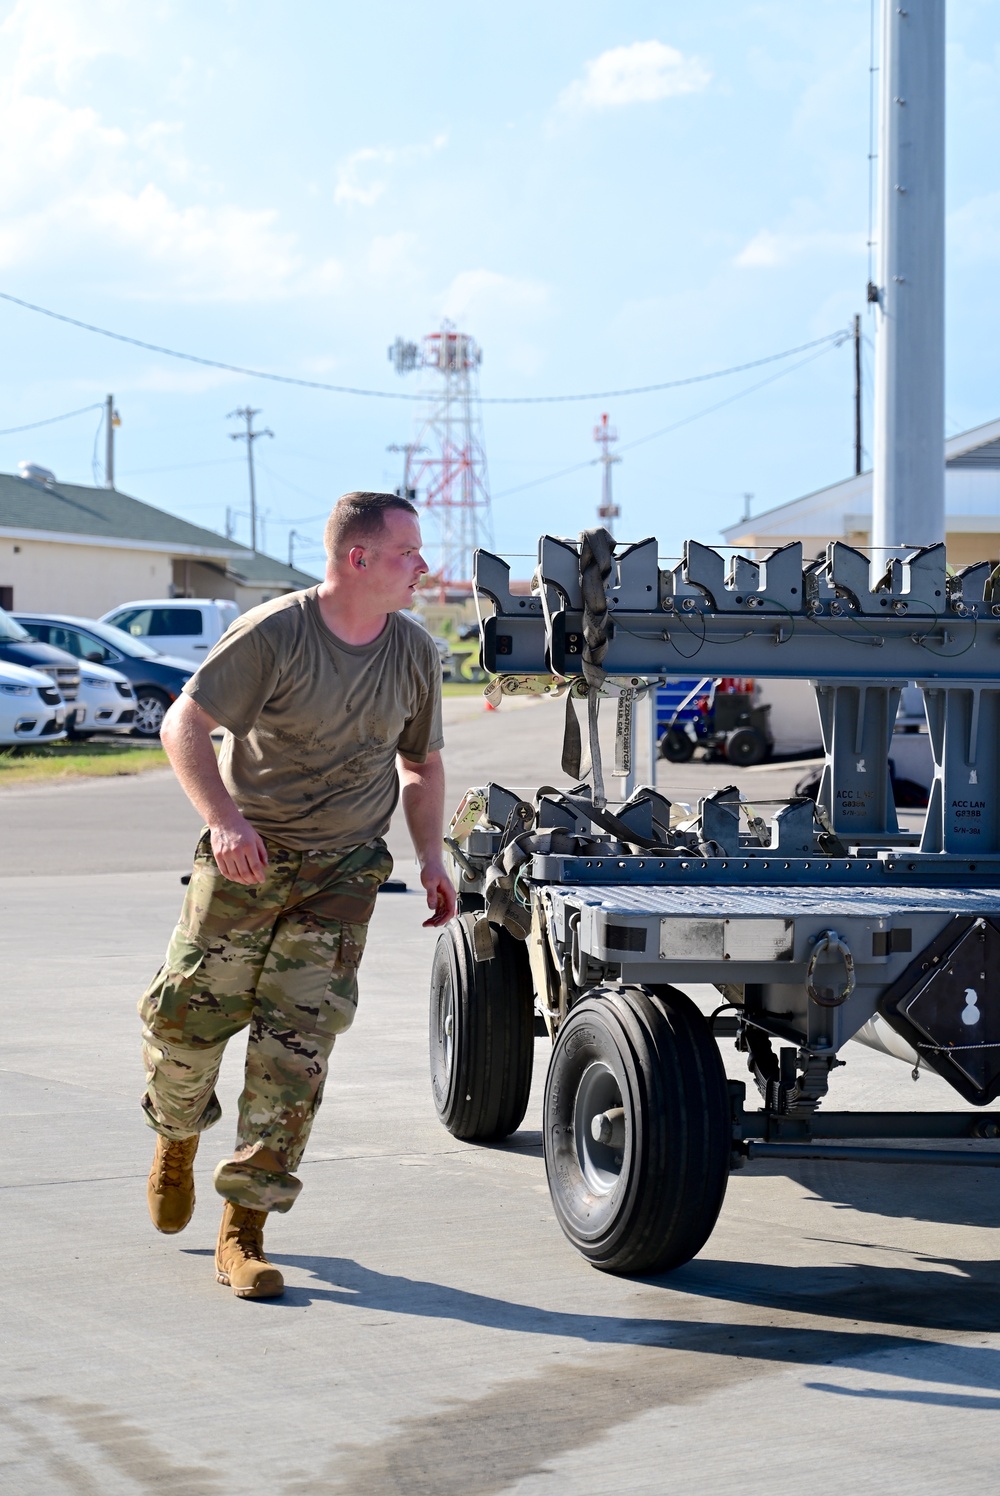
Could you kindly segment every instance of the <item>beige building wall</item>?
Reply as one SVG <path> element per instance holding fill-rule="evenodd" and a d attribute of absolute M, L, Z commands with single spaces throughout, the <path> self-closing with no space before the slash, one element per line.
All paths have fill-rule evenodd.
<path fill-rule="evenodd" d="M 270 586 L 260 582 L 244 584 L 223 572 L 222 568 L 203 561 L 176 559 L 173 563 L 174 596 L 194 598 L 227 598 L 235 601 L 241 613 L 286 594 L 291 589 L 279 583 Z"/>
<path fill-rule="evenodd" d="M 121 603 L 140 597 L 166 597 L 172 578 L 172 559 L 168 554 L 142 550 L 35 540 L 14 540 L 0 536 L 0 586 L 13 588 L 13 610 L 56 612 L 97 617 Z"/>
<path fill-rule="evenodd" d="M 241 612 L 245 612 L 277 597 L 285 595 L 294 589 L 278 585 L 270 587 L 260 583 L 246 585 L 230 582 L 231 591 L 228 595 L 234 597 Z"/>
<path fill-rule="evenodd" d="M 194 559 L 175 559 L 172 563 L 173 595 L 178 597 L 197 598 L 214 598 L 237 599 L 237 588 L 233 581 L 227 577 L 222 566 Z"/>

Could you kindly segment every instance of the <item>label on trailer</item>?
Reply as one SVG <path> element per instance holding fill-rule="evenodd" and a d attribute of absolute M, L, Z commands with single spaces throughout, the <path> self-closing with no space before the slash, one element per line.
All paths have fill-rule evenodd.
<path fill-rule="evenodd" d="M 615 763 L 613 772 L 616 777 L 626 777 L 630 774 L 632 765 L 632 729 L 634 690 L 625 688 L 618 697 L 615 748 Z"/>
<path fill-rule="evenodd" d="M 986 800 L 979 798 L 952 798 L 950 802 L 950 815 L 954 834 L 961 836 L 982 837 L 986 813 Z"/>
<path fill-rule="evenodd" d="M 729 959 L 759 961 L 788 960 L 792 958 L 794 925 L 792 920 L 782 918 L 730 919 L 725 920 L 724 933 L 724 956 Z"/>
<path fill-rule="evenodd" d="M 661 959 L 688 961 L 708 961 L 731 960 L 772 962 L 791 959 L 793 952 L 794 921 L 786 918 L 743 918 L 733 917 L 696 919 L 668 915 L 660 920 L 659 954 Z"/>

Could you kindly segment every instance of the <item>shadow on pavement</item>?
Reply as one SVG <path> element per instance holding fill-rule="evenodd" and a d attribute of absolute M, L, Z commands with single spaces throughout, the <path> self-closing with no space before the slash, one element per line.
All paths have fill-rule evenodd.
<path fill-rule="evenodd" d="M 844 1332 L 773 1325 L 764 1315 L 757 1325 L 706 1324 L 685 1319 L 627 1318 L 556 1311 L 428 1281 L 378 1272 L 351 1259 L 273 1254 L 275 1263 L 309 1272 L 322 1286 L 288 1287 L 279 1307 L 322 1301 L 413 1316 L 451 1319 L 510 1332 L 567 1337 L 598 1344 L 636 1344 L 748 1354 L 745 1336 L 763 1335 L 763 1356 L 776 1341 L 786 1346 L 790 1359 L 811 1359 L 807 1348 L 802 1358 L 794 1351 L 819 1336 L 823 1345 L 822 1361 L 830 1358 L 830 1334 L 843 1336 L 846 1355 L 856 1355 L 858 1339 L 875 1339 L 886 1345 L 903 1343 L 896 1334 L 858 1335 L 853 1329 L 861 1323 L 947 1332 L 1000 1330 L 1000 1267 L 940 1258 L 942 1271 L 859 1266 L 790 1268 L 784 1265 L 725 1263 L 699 1259 L 664 1277 L 631 1279 L 670 1293 L 674 1303 L 691 1295 L 812 1317 L 825 1316 L 848 1322 L 852 1328 Z M 996 1385 L 1000 1388 L 1000 1353 L 988 1352 L 997 1367 Z M 741 1332 L 742 1345 L 732 1346 L 735 1332 Z"/>
<path fill-rule="evenodd" d="M 929 1268 L 886 1267 L 866 1264 L 800 1267 L 785 1265 L 723 1262 L 697 1258 L 666 1278 L 648 1278 L 641 1281 L 710 1299 L 765 1306 L 802 1315 L 830 1317 L 853 1322 L 950 1332 L 1000 1330 L 1000 1264 L 944 1258 L 920 1257 Z"/>
<path fill-rule="evenodd" d="M 536 1152 L 541 1155 L 543 1147 L 543 1139 L 541 1130 L 529 1130 L 525 1129 L 512 1134 L 505 1138 L 494 1142 L 470 1145 L 490 1151 L 505 1152 Z"/>
<path fill-rule="evenodd" d="M 284 1496 L 312 1496 L 316 1492 L 407 1492 L 407 1496 L 484 1496 L 508 1491 L 530 1475 L 553 1476 L 552 1461 L 595 1445 L 611 1431 L 657 1409 L 677 1409 L 759 1381 L 761 1374 L 797 1367 L 849 1366 L 879 1355 L 875 1372 L 941 1388 L 891 1391 L 894 1399 L 986 1411 L 1000 1406 L 989 1393 L 1000 1386 L 1000 1355 L 994 1350 L 897 1333 L 826 1325 L 809 1327 L 773 1321 L 773 1307 L 858 1315 L 858 1303 L 845 1298 L 835 1271 L 807 1293 L 805 1268 L 800 1292 L 781 1292 L 788 1270 L 770 1266 L 750 1270 L 717 1263 L 694 1264 L 669 1278 L 671 1306 L 690 1308 L 689 1295 L 700 1293 L 757 1305 L 757 1312 L 735 1322 L 586 1315 L 557 1311 L 370 1269 L 349 1258 L 277 1255 L 275 1261 L 310 1274 L 317 1282 L 287 1289 L 282 1305 L 293 1307 L 319 1302 L 367 1311 L 452 1320 L 494 1331 L 549 1336 L 575 1342 L 569 1349 L 556 1343 L 530 1375 L 505 1379 L 467 1398 L 451 1398 L 422 1414 L 404 1418 L 371 1444 L 342 1443 L 316 1478 L 289 1481 Z M 907 1280 L 922 1278 L 927 1297 L 955 1284 L 951 1275 L 910 1271 L 879 1276 L 863 1316 L 922 1324 L 944 1320 L 945 1314 L 909 1314 L 909 1305 L 925 1306 L 923 1296 Z M 428 1335 L 421 1360 L 426 1366 L 452 1342 Z M 854 1389 L 820 1382 L 805 1384 L 821 1394 L 847 1395 Z M 995 1284 L 987 1283 L 991 1321 L 995 1316 Z M 823 1306 L 823 1296 L 839 1294 L 836 1305 Z M 983 1293 L 983 1282 L 971 1279 L 972 1294 Z M 861 1389 L 860 1396 L 880 1396 L 879 1389 Z M 475 1365 L 476 1353 L 470 1345 L 464 1353 Z M 488 1339 L 477 1353 L 489 1358 Z"/>
<path fill-rule="evenodd" d="M 979 1171 L 969 1167 L 954 1168 L 919 1164 L 863 1164 L 834 1161 L 773 1162 L 749 1164 L 746 1178 L 785 1175 L 821 1200 L 838 1208 L 849 1208 L 881 1216 L 957 1225 L 969 1225 L 994 1229 L 1000 1227 L 1000 1190 L 996 1189 L 995 1169 Z"/>
<path fill-rule="evenodd" d="M 803 1385 L 811 1390 L 863 1399 L 902 1402 L 931 1406 L 988 1411 L 1000 1411 L 1000 1398 L 970 1394 L 929 1392 L 875 1388 L 849 1388 L 830 1383 L 808 1382 Z"/>

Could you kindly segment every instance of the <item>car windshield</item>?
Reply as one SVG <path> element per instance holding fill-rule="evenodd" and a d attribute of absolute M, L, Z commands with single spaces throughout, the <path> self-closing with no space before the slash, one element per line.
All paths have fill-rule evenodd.
<path fill-rule="evenodd" d="M 0 608 L 0 640 L 8 642 L 14 641 L 19 642 L 30 640 L 32 636 L 17 621 Z"/>
<path fill-rule="evenodd" d="M 151 648 L 141 641 L 116 627 L 105 623 L 87 620 L 85 625 L 86 631 L 104 641 L 122 654 L 133 658 L 148 659 L 157 658 L 159 652 Z"/>

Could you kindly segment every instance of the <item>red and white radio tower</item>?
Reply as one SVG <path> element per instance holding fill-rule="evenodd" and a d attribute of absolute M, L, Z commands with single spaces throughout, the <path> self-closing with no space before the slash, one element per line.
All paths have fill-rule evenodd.
<path fill-rule="evenodd" d="M 603 467 L 602 482 L 602 496 L 597 515 L 604 526 L 610 528 L 609 521 L 616 519 L 620 516 L 620 508 L 613 502 L 611 469 L 613 464 L 621 462 L 621 457 L 613 454 L 609 449 L 618 439 L 617 430 L 609 424 L 609 418 L 606 413 L 601 416 L 600 424 L 594 428 L 594 440 L 601 446 L 601 455 L 598 460 Z"/>
<path fill-rule="evenodd" d="M 420 345 L 398 338 L 387 352 L 399 375 L 418 368 L 424 404 L 419 410 L 416 441 L 389 449 L 405 452 L 403 491 L 433 526 L 427 545 L 434 555 L 433 580 L 443 585 L 469 586 L 475 548 L 492 545 L 491 509 L 479 403 L 478 370 L 483 354 L 475 341 L 445 320 L 439 331 L 425 336 Z"/>

